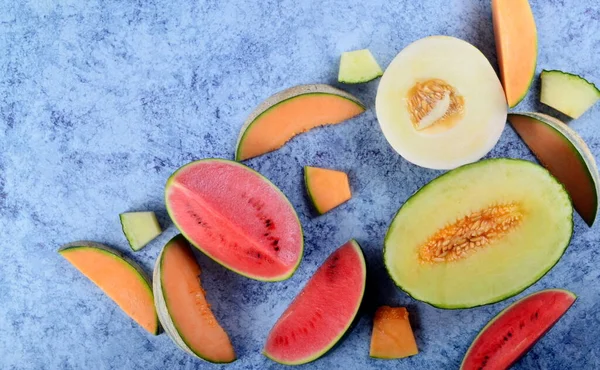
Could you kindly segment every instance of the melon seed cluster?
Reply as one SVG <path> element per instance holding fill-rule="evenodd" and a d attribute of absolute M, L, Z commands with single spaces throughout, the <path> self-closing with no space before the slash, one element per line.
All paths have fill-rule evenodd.
<path fill-rule="evenodd" d="M 452 86 L 440 79 L 431 79 L 426 81 L 417 83 L 409 90 L 407 102 L 413 125 L 418 130 L 426 128 L 420 124 L 423 118 L 428 115 L 441 100 L 447 95 L 449 96 L 449 105 L 445 114 L 433 124 L 455 117 L 459 117 L 462 113 L 464 109 L 464 97 L 460 96 Z"/>

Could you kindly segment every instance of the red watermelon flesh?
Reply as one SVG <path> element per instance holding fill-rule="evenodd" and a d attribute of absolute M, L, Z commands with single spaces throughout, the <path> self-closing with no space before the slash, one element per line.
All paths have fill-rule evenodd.
<path fill-rule="evenodd" d="M 218 159 L 209 159 L 193 162 L 177 170 L 168 180 L 165 192 L 167 210 L 175 225 L 192 244 L 219 263 L 232 270 L 250 278 L 266 281 L 279 281 L 290 277 L 296 269 L 301 259 L 303 251 L 303 236 L 301 227 L 295 211 L 283 193 L 274 185 L 261 175 L 240 163 Z"/>
<path fill-rule="evenodd" d="M 351 325 L 358 312 L 364 293 L 366 281 L 366 267 L 363 254 L 357 242 L 352 240 L 334 251 L 319 268 L 275 324 L 268 336 L 264 350 L 266 356 L 277 362 L 285 364 L 303 364 L 314 360 L 322 356 L 338 342 Z"/>
<path fill-rule="evenodd" d="M 563 315 L 575 301 L 576 297 L 573 293 L 560 289 L 549 289 L 532 294 L 516 302 L 503 311 L 488 323 L 476 338 L 466 354 L 461 366 L 462 370 L 481 369 L 505 369 L 509 367 L 525 354 Z"/>

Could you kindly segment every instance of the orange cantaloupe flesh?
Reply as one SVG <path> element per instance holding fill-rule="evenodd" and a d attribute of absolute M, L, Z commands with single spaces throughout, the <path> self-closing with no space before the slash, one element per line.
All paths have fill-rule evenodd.
<path fill-rule="evenodd" d="M 402 358 L 418 354 L 418 350 L 412 329 L 410 325 L 408 311 L 403 307 L 398 307 L 380 306 L 376 312 L 374 319 L 373 329 L 370 347 L 370 356 L 376 358 L 393 359 Z"/>
<path fill-rule="evenodd" d="M 273 151 L 279 148 L 296 135 L 320 126 L 340 123 L 362 113 L 365 109 L 359 104 L 351 100 L 334 94 L 310 93 L 293 97 L 276 104 L 257 117 L 246 130 L 239 144 L 236 159 L 241 161 Z"/>
<path fill-rule="evenodd" d="M 347 174 L 341 171 L 307 166 L 305 169 L 305 182 L 308 194 L 315 207 L 319 214 L 323 214 L 345 202 L 352 198 Z"/>
<path fill-rule="evenodd" d="M 493 23 L 499 66 L 503 85 L 509 106 L 514 107 L 524 98 L 534 77 L 537 60 L 537 32 L 534 17 L 528 0 L 492 0 Z"/>
<path fill-rule="evenodd" d="M 207 301 L 205 292 L 201 285 L 200 278 L 201 270 L 189 246 L 183 242 L 174 242 L 165 247 L 161 264 L 161 280 L 164 297 L 169 314 L 179 334 L 188 347 L 199 356 L 210 361 L 220 363 L 226 363 L 234 361 L 236 357 L 234 350 L 228 335 L 220 325 L 211 310 L 210 305 Z"/>
<path fill-rule="evenodd" d="M 59 253 L 83 274 L 93 282 L 126 313 L 141 326 L 153 335 L 158 334 L 159 325 L 151 287 L 149 283 L 139 271 L 127 261 L 112 252 L 98 248 L 82 246 L 62 249 Z"/>

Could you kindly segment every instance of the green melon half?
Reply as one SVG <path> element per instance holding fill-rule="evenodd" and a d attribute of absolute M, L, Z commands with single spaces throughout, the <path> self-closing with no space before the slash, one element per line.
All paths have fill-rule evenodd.
<path fill-rule="evenodd" d="M 399 287 L 415 298 L 441 308 L 467 308 L 496 302 L 517 294 L 538 280 L 556 264 L 569 244 L 573 230 L 572 207 L 569 197 L 563 186 L 544 168 L 529 161 L 510 159 L 491 159 L 463 166 L 447 173 L 432 181 L 407 200 L 391 223 L 384 242 L 384 262 L 391 277 Z"/>
<path fill-rule="evenodd" d="M 569 193 L 575 208 L 586 223 L 592 227 L 598 211 L 598 195 L 600 191 L 600 177 L 594 157 L 581 137 L 567 125 L 552 117 L 541 113 L 519 113 L 509 115 L 508 119 L 514 129 L 538 159 L 565 187 Z"/>

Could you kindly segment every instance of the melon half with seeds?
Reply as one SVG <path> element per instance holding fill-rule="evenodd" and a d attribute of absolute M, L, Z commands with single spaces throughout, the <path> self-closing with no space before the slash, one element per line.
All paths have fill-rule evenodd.
<path fill-rule="evenodd" d="M 382 130 L 391 146 L 408 161 L 420 166 L 435 169 L 450 169 L 479 160 L 495 146 L 505 126 L 507 111 L 507 104 L 502 86 L 494 70 L 484 55 L 474 46 L 457 38 L 445 36 L 432 36 L 414 42 L 400 52 L 386 70 L 379 85 L 376 100 L 377 117 Z"/>
<path fill-rule="evenodd" d="M 573 209 L 568 195 L 561 183 L 542 167 L 529 161 L 510 159 L 491 159 L 460 167 L 443 175 L 426 185 L 408 200 L 397 213 L 385 237 L 384 260 L 388 272 L 397 285 L 415 298 L 441 308 L 467 308 L 496 302 L 517 294 L 538 280 L 556 264 L 569 244 L 573 228 Z"/>

